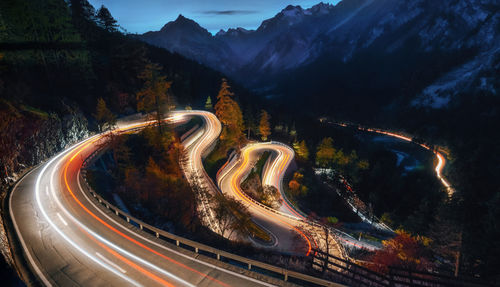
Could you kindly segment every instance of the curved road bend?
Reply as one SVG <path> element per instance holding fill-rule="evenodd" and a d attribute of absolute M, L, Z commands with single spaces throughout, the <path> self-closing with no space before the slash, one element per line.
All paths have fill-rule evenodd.
<path fill-rule="evenodd" d="M 317 247 L 314 238 L 310 235 L 303 232 L 298 220 L 299 218 L 289 211 L 291 214 L 279 212 L 275 212 L 258 204 L 252 200 L 241 190 L 240 185 L 244 178 L 248 175 L 263 152 L 269 150 L 279 155 L 273 156 L 271 161 L 266 166 L 265 175 L 263 183 L 275 186 L 281 193 L 282 189 L 281 186 L 282 180 L 288 166 L 293 158 L 293 151 L 290 151 L 287 147 L 271 143 L 257 143 L 255 144 L 249 144 L 243 148 L 239 159 L 233 159 L 220 173 L 218 179 L 218 184 L 223 193 L 243 202 L 249 209 L 255 222 L 266 229 L 276 240 L 275 246 L 258 245 L 263 248 L 272 248 L 281 252 L 303 255 L 309 255 L 311 249 Z"/>
<path fill-rule="evenodd" d="M 103 135 L 101 134 L 85 140 L 67 149 L 31 172 L 15 185 L 9 201 L 11 216 L 27 260 L 43 285 L 50 286 L 229 286 L 268 285 L 264 283 L 201 261 L 177 251 L 169 245 L 162 244 L 153 237 L 130 226 L 96 206 L 82 189 L 80 170 L 83 160 L 96 149 Z M 145 121 L 127 126 L 122 126 L 121 130 L 145 126 Z"/>
<path fill-rule="evenodd" d="M 269 142 L 271 143 L 251 143 L 243 148 L 239 159 L 234 158 L 231 162 L 225 165 L 217 180 L 220 188 L 224 193 L 237 199 L 246 204 L 258 224 L 263 226 L 278 239 L 277 249 L 283 252 L 296 253 L 307 256 L 313 248 L 325 249 L 327 239 L 322 228 L 307 219 L 287 201 L 282 184 L 284 175 L 294 156 L 294 151 L 289 147 L 283 144 Z M 240 185 L 255 165 L 263 151 L 272 151 L 272 156 L 264 167 L 262 181 L 262 185 L 272 185 L 278 189 L 283 203 L 276 211 L 272 211 L 251 199 L 242 191 Z M 339 231 L 335 236 L 329 235 L 329 252 L 338 257 L 345 257 L 338 244 L 356 248 L 362 248 L 373 250 L 379 248 L 363 241 L 359 241 L 353 237 Z"/>
<path fill-rule="evenodd" d="M 215 145 L 221 132 L 222 128 L 221 123 L 214 114 L 206 111 L 200 111 L 194 110 L 192 111 L 177 111 L 172 113 L 174 117 L 187 118 L 197 117 L 201 118 L 203 122 L 203 126 L 185 138 L 182 142 L 185 149 L 185 159 L 181 161 L 181 167 L 187 180 L 188 180 L 191 186 L 199 186 L 212 194 L 218 193 L 218 189 L 206 172 L 204 168 L 202 160 L 208 155 Z M 215 217 L 209 201 L 204 194 L 198 194 L 197 199 L 200 204 L 197 204 L 198 211 L 202 214 L 207 215 L 200 217 L 204 225 L 209 227 L 212 231 L 221 234 L 216 224 L 213 223 Z"/>

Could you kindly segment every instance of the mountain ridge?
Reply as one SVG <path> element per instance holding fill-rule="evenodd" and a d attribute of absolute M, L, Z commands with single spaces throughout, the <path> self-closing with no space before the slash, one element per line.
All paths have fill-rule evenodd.
<path fill-rule="evenodd" d="M 335 5 L 320 3 L 307 9 L 297 6 L 289 5 L 272 17 L 263 21 L 257 29 L 230 28 L 226 31 L 222 30 L 215 35 L 204 33 L 203 37 L 186 29 L 181 33 L 185 38 L 181 39 L 171 37 L 180 33 L 170 21 L 158 32 L 149 32 L 140 36 L 142 40 L 181 54 L 225 73 L 251 88 L 281 89 L 273 81 L 324 59 L 330 59 L 348 64 L 352 63 L 363 54 L 370 53 L 375 57 L 387 58 L 387 62 L 394 62 L 394 70 L 403 69 L 402 64 L 394 61 L 398 54 L 410 49 L 413 54 L 425 54 L 429 57 L 441 53 L 465 53 L 470 50 L 477 50 L 471 58 L 464 58 L 452 64 L 445 63 L 433 79 L 424 81 L 426 86 L 421 83 L 411 91 L 414 97 L 411 101 L 413 105 L 441 108 L 446 106 L 454 92 L 449 89 L 455 88 L 453 76 L 462 68 L 470 74 L 479 75 L 495 68 L 498 62 L 500 29 L 499 5 L 495 4 L 495 0 L 445 0 L 437 2 L 429 0 L 412 0 L 408 1 L 386 0 L 381 1 L 365 0 L 343 0 Z M 477 77 L 461 78 L 469 84 L 460 83 L 463 88 L 474 88 L 489 87 L 489 91 L 496 92 L 497 84 L 491 78 L 479 80 L 487 83 L 473 86 L 472 82 L 478 81 Z M 484 65 L 469 63 L 475 59 L 491 59 Z M 316 73 L 329 73 L 329 71 L 317 71 Z M 475 70 L 470 72 L 472 66 Z"/>

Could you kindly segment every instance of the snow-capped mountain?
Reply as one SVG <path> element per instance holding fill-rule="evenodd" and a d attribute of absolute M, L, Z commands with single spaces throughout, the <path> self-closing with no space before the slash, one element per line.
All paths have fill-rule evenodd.
<path fill-rule="evenodd" d="M 446 105 L 454 94 L 465 89 L 485 89 L 495 93 L 498 86 L 498 77 L 493 76 L 500 68 L 500 3 L 495 0 L 344 0 L 335 5 L 320 3 L 308 9 L 304 9 L 299 6 L 288 6 L 273 17 L 262 22 L 257 30 L 239 28 L 219 31 L 214 37 L 195 22 L 181 16 L 176 20 L 167 24 L 159 32 L 149 32 L 140 36 L 144 41 L 179 53 L 223 72 L 251 87 L 267 85 L 286 74 L 293 74 L 295 79 L 317 73 L 316 78 L 328 79 L 330 71 L 324 67 L 331 63 L 349 70 L 350 65 L 362 66 L 366 62 L 383 60 L 393 72 L 400 71 L 394 81 L 412 81 L 412 91 L 415 96 L 411 104 L 438 108 Z M 408 79 L 403 77 L 416 77 L 407 71 L 426 61 L 438 63 L 428 75 L 423 75 L 421 80 Z M 397 60 L 405 54 L 408 61 Z"/>

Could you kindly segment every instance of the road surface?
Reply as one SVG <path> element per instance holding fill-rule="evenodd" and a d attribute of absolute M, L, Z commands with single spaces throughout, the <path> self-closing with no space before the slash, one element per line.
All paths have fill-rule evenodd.
<path fill-rule="evenodd" d="M 277 244 L 271 247 L 282 252 L 309 256 L 312 249 L 321 249 L 325 251 L 328 245 L 328 252 L 338 257 L 344 257 L 348 255 L 343 250 L 342 246 L 368 249 L 373 250 L 379 248 L 364 241 L 360 241 L 341 231 L 333 229 L 326 235 L 324 228 L 319 224 L 310 220 L 287 200 L 283 187 L 283 178 L 294 156 L 294 151 L 289 146 L 276 142 L 267 143 L 251 143 L 242 148 L 239 156 L 231 159 L 219 173 L 217 180 L 220 189 L 226 196 L 230 196 L 244 203 L 248 208 L 256 222 L 263 227 L 276 239 Z M 275 209 L 265 206 L 251 198 L 242 191 L 240 185 L 253 168 L 264 151 L 271 151 L 271 155 L 263 170 L 262 185 L 271 185 L 278 189 L 281 197 L 280 207 Z"/>
<path fill-rule="evenodd" d="M 80 172 L 83 160 L 97 149 L 103 138 L 101 133 L 72 146 L 33 170 L 15 185 L 9 200 L 11 218 L 28 262 L 40 281 L 47 286 L 253 286 L 260 286 L 269 284 L 218 267 L 181 252 L 174 246 L 166 245 L 152 236 L 132 227 L 95 204 L 84 190 Z M 120 131 L 142 127 L 148 123 L 142 119 L 138 119 L 133 124 L 121 123 Z M 206 125 L 202 134 L 192 143 L 203 145 L 200 141 L 207 141 L 206 134 L 216 134 Z M 192 156 L 198 157 L 202 151 L 193 147 Z"/>

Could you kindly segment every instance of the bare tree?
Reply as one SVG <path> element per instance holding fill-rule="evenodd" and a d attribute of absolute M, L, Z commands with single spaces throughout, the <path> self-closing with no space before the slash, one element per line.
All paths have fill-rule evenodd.
<path fill-rule="evenodd" d="M 215 201 L 214 216 L 215 214 L 215 222 L 220 231 L 222 236 L 226 238 L 231 238 L 235 231 L 247 236 L 250 232 L 251 216 L 246 206 L 245 206 L 240 202 L 232 198 L 227 198 L 221 194 L 216 194 L 213 198 Z"/>

